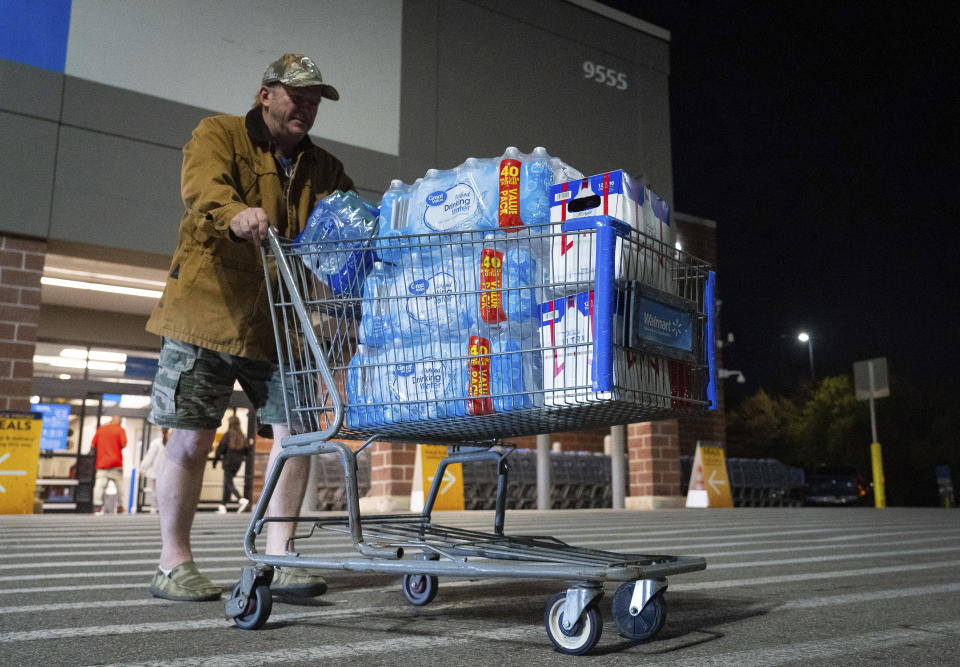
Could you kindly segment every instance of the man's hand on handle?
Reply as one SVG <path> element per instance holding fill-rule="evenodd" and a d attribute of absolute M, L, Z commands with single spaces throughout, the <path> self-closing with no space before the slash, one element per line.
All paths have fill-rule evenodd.
<path fill-rule="evenodd" d="M 259 246 L 266 239 L 269 222 L 265 210 L 261 208 L 248 208 L 236 215 L 230 222 L 229 226 L 234 235 L 242 239 L 248 240 Z"/>

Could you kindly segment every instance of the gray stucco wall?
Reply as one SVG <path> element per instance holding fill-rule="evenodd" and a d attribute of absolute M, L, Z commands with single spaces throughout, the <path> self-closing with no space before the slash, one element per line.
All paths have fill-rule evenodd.
<path fill-rule="evenodd" d="M 661 195 L 673 200 L 668 103 L 669 43 L 562 1 L 517 3 L 509 0 L 420 0 L 403 4 L 399 155 L 391 155 L 323 139 L 323 108 L 312 134 L 314 140 L 341 158 L 364 196 L 376 201 L 394 177 L 410 182 L 432 167 L 451 168 L 469 156 L 492 157 L 511 144 L 526 152 L 539 144 L 587 174 L 619 168 L 643 175 Z M 180 214 L 179 187 L 180 150 L 197 121 L 210 111 L 0 59 L 0 202 L 0 231 L 58 241 L 166 256 L 172 251 Z M 625 91 L 584 77 L 585 60 L 624 74 Z"/>

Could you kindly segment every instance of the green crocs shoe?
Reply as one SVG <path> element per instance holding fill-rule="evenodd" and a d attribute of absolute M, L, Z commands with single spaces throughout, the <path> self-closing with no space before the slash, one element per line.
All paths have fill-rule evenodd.
<path fill-rule="evenodd" d="M 158 568 L 152 580 L 149 590 L 153 596 L 174 601 L 197 601 L 220 600 L 222 589 L 198 571 L 196 564 L 192 561 L 188 561 L 177 566 L 167 576 Z"/>
<path fill-rule="evenodd" d="M 325 579 L 311 570 L 303 568 L 276 567 L 273 579 L 270 588 L 273 594 L 281 596 L 304 597 L 312 597 L 321 595 L 327 591 L 327 585 Z"/>

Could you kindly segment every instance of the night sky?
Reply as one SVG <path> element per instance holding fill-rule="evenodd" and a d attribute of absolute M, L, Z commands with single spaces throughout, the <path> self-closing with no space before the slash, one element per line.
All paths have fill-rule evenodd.
<path fill-rule="evenodd" d="M 719 251 L 718 272 L 723 334 L 734 332 L 736 342 L 724 350 L 725 366 L 747 375 L 744 386 L 727 379 L 728 403 L 762 389 L 785 394 L 810 377 L 807 348 L 795 338 L 802 329 L 812 333 L 816 376 L 851 373 L 854 361 L 887 356 L 890 374 L 924 391 L 955 391 L 960 373 L 956 348 L 960 283 L 956 255 L 960 249 L 958 193 L 960 117 L 957 13 L 951 4 L 928 2 L 858 2 L 802 3 L 658 1 L 604 2 L 671 31 L 671 113 L 675 195 L 674 209 L 717 221 Z"/>

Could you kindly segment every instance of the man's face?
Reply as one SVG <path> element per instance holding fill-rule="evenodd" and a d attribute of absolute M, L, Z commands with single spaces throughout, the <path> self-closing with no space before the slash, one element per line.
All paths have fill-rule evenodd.
<path fill-rule="evenodd" d="M 300 140 L 309 132 L 315 120 L 319 104 L 322 98 L 320 87 L 290 87 L 283 85 L 276 85 L 261 89 L 261 99 L 266 123 L 271 132 L 280 143 Z"/>

